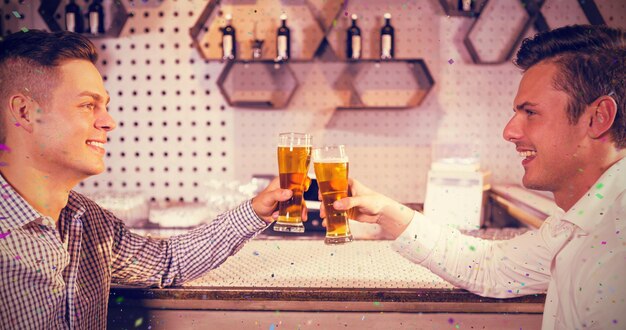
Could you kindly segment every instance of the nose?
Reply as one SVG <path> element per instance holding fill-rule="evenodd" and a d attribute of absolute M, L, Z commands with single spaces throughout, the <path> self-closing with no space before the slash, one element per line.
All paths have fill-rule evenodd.
<path fill-rule="evenodd" d="M 95 124 L 98 129 L 102 129 L 106 131 L 111 131 L 117 127 L 117 125 L 115 121 L 107 110 L 104 110 L 99 117 Z"/>
<path fill-rule="evenodd" d="M 509 121 L 505 127 L 503 131 L 503 138 L 507 141 L 513 142 L 517 141 L 521 139 L 523 134 L 522 131 L 518 116 L 515 114 Z"/>

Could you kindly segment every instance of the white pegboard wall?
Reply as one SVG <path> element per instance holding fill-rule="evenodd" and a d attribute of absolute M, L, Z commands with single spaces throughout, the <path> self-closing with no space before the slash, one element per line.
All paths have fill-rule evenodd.
<path fill-rule="evenodd" d="M 492 183 L 519 183 L 523 172 L 519 158 L 512 144 L 502 139 L 502 130 L 512 115 L 512 103 L 522 74 L 510 63 L 495 65 L 474 65 L 462 41 L 474 19 L 466 17 L 447 17 L 436 1 L 389 1 L 384 3 L 369 1 L 355 1 L 348 4 L 335 26 L 347 25 L 349 14 L 356 13 L 360 16 L 359 24 L 366 39 L 370 37 L 375 24 L 381 24 L 376 18 L 386 11 L 392 12 L 392 24 L 396 28 L 397 54 L 406 58 L 413 57 L 424 58 L 436 82 L 435 86 L 420 107 L 403 111 L 373 110 L 333 111 L 334 98 L 339 97 L 336 92 L 328 89 L 326 81 L 333 81 L 327 63 L 316 63 L 301 69 L 294 65 L 294 71 L 301 84 L 287 111 L 256 111 L 240 109 L 236 118 L 236 127 L 241 128 L 241 134 L 237 134 L 237 176 L 246 177 L 259 173 L 272 173 L 276 171 L 275 142 L 278 132 L 289 130 L 311 132 L 315 144 L 332 143 L 345 143 L 351 160 L 351 176 L 361 179 L 372 187 L 399 200 L 407 202 L 422 202 L 425 196 L 426 174 L 431 162 L 430 146 L 434 141 L 471 140 L 479 142 L 482 167 L 492 172 Z M 576 15 L 579 5 L 574 1 L 561 0 L 547 2 L 543 12 L 549 22 L 558 22 L 561 18 Z M 609 24 L 613 26 L 623 25 L 626 20 L 626 5 L 609 0 L 597 0 L 597 4 Z M 550 7 L 556 4 L 574 9 L 570 12 L 565 11 L 552 12 Z M 530 36 L 536 33 L 532 27 L 524 36 Z M 251 165 L 246 159 L 258 160 Z M 498 21 L 506 23 L 507 15 Z M 331 33 L 330 42 L 337 38 Z"/>
<path fill-rule="evenodd" d="M 110 142 L 107 148 L 107 173 L 86 180 L 81 186 L 81 191 L 92 192 L 104 188 L 120 191 L 130 190 L 143 191 L 154 200 L 193 201 L 203 200 L 206 189 L 202 183 L 211 178 L 233 179 L 233 145 L 232 109 L 228 108 L 215 83 L 223 66 L 220 62 L 206 62 L 192 46 L 188 31 L 191 25 L 205 6 L 207 1 L 168 1 L 157 7 L 130 6 L 133 15 L 128 21 L 120 38 L 98 39 L 93 41 L 101 49 L 98 67 L 105 79 L 105 84 L 112 98 L 109 109 L 118 123 L 118 128 L 110 134 Z"/>
<path fill-rule="evenodd" d="M 424 59 L 435 81 L 434 88 L 419 107 L 405 110 L 360 110 L 334 111 L 334 105 L 347 95 L 333 91 L 333 83 L 343 69 L 344 63 L 333 62 L 292 63 L 291 67 L 300 84 L 288 108 L 266 110 L 229 107 L 216 86 L 216 81 L 224 65 L 218 61 L 205 62 L 193 46 L 189 30 L 207 4 L 207 0 L 171 0 L 158 5 L 143 5 L 141 1 L 123 1 L 133 16 L 128 21 L 119 38 L 93 39 L 100 52 L 98 68 L 106 78 L 105 85 L 112 98 L 109 110 L 118 123 L 118 128 L 111 133 L 107 149 L 107 172 L 84 181 L 78 189 L 84 193 L 107 189 L 125 191 L 141 190 L 156 200 L 202 200 L 204 193 L 202 182 L 211 178 L 247 180 L 254 174 L 276 174 L 276 141 L 278 133 L 285 131 L 300 131 L 312 133 L 314 144 L 345 143 L 351 160 L 351 175 L 383 193 L 404 202 L 424 201 L 426 176 L 431 160 L 430 146 L 433 142 L 454 139 L 476 140 L 481 144 L 482 167 L 491 170 L 493 182 L 519 182 L 523 171 L 513 145 L 502 140 L 502 130 L 512 114 L 512 103 L 521 75 L 512 64 L 474 65 L 462 41 L 474 19 L 467 17 L 447 17 L 437 0 L 350 1 L 342 10 L 329 37 L 332 49 L 343 52 L 341 36 L 351 13 L 358 13 L 367 57 L 375 56 L 378 41 L 376 33 L 382 23 L 383 12 L 392 12 L 392 23 L 396 30 L 396 57 Z M 546 0 L 542 12 L 550 27 L 587 22 L 576 0 Z M 37 1 L 0 0 L 4 16 L 3 26 L 7 29 L 6 15 L 16 8 L 27 14 L 23 24 L 31 28 L 46 28 L 36 13 Z M 626 28 L 626 1 L 595 0 L 608 25 Z M 239 14 L 245 20 L 256 19 L 253 9 Z M 245 37 L 249 31 L 238 29 L 238 37 Z M 11 24 L 18 22 L 9 17 Z"/>

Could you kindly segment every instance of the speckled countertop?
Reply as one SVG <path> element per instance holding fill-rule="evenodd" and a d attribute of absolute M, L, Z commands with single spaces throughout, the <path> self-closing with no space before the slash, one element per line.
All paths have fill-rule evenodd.
<path fill-rule="evenodd" d="M 452 286 L 421 266 L 412 263 L 390 249 L 390 241 L 378 240 L 364 240 L 333 246 L 325 245 L 322 238 L 313 236 L 295 240 L 258 238 L 246 244 L 236 255 L 231 257 L 219 267 L 203 276 L 178 288 L 153 289 L 113 286 L 111 293 L 111 304 L 119 304 L 121 295 L 126 303 L 140 304 L 148 308 L 183 309 L 255 310 L 384 311 L 425 312 L 487 312 L 542 313 L 545 295 L 535 295 L 509 299 L 484 298 Z M 522 232 L 516 229 L 472 231 L 468 234 L 491 238 L 508 238 Z"/>

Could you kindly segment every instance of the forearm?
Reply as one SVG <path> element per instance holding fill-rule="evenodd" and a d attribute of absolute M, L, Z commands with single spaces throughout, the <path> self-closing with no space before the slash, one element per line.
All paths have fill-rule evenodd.
<path fill-rule="evenodd" d="M 456 286 L 463 288 L 480 295 L 501 298 L 541 292 L 546 291 L 549 278 L 549 268 L 539 266 L 547 253 L 537 250 L 538 243 L 535 238 L 528 235 L 505 241 L 489 241 L 461 234 L 457 229 L 437 224 L 416 212 L 414 217 L 405 231 L 393 244 L 395 250 L 408 259 L 425 267 Z"/>
<path fill-rule="evenodd" d="M 112 267 L 113 280 L 119 283 L 162 287 L 178 285 L 198 277 L 208 271 L 217 267 L 238 250 L 241 245 L 267 227 L 266 223 L 257 217 L 250 205 L 249 200 L 238 207 L 221 215 L 210 223 L 194 229 L 182 235 L 172 237 L 167 240 L 158 240 L 144 237 L 128 232 L 125 228 L 121 228 L 114 253 L 115 257 Z"/>

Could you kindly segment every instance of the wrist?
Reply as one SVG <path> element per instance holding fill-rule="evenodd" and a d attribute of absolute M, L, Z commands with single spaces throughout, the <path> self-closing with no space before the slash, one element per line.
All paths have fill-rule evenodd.
<path fill-rule="evenodd" d="M 415 211 L 408 207 L 400 203 L 390 199 L 387 199 L 385 206 L 381 209 L 380 216 L 377 220 L 377 223 L 387 232 L 393 235 L 394 238 L 399 236 L 408 226 L 414 215 Z"/>

